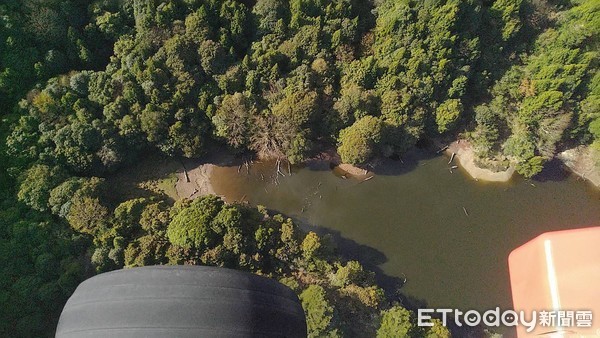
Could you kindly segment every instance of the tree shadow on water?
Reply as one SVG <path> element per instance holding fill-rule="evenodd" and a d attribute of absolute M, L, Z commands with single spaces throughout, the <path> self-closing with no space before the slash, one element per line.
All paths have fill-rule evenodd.
<path fill-rule="evenodd" d="M 388 261 L 384 253 L 375 248 L 357 242 L 341 235 L 340 231 L 334 230 L 319 226 L 312 225 L 297 219 L 293 221 L 301 226 L 303 230 L 316 232 L 319 236 L 329 236 L 336 252 L 345 261 L 355 260 L 361 263 L 365 269 L 374 272 L 376 284 L 384 290 L 387 299 L 393 303 L 396 302 L 410 310 L 415 311 L 419 308 L 423 308 L 427 307 L 427 303 L 425 299 L 420 298 L 405 294 L 402 289 L 409 276 L 392 276 L 385 273 L 380 266 Z"/>
<path fill-rule="evenodd" d="M 412 171 L 425 164 L 423 162 L 442 155 L 436 153 L 436 152 L 427 148 L 417 148 L 415 147 L 400 156 L 396 156 L 389 158 L 380 159 L 371 169 L 372 172 L 377 175 L 394 176 L 402 175 Z"/>
<path fill-rule="evenodd" d="M 391 176 L 403 175 L 414 170 L 423 164 L 422 162 L 441 155 L 431 148 L 422 148 L 414 147 L 401 155 L 396 155 L 389 157 L 378 157 L 364 164 L 355 166 L 357 168 L 368 171 L 368 175 L 373 174 Z M 325 158 L 312 159 L 301 165 L 295 165 L 296 168 L 305 168 L 314 171 L 331 171 L 337 176 L 349 174 L 339 167 L 341 163 L 340 159 L 336 157 L 323 157 Z"/>
<path fill-rule="evenodd" d="M 538 174 L 533 177 L 533 180 L 538 182 L 559 181 L 563 181 L 569 178 L 573 174 L 565 168 L 565 165 L 558 159 L 554 158 L 545 164 L 542 171 Z"/>
<path fill-rule="evenodd" d="M 388 261 L 384 253 L 375 248 L 357 242 L 343 236 L 340 231 L 334 230 L 320 226 L 313 225 L 299 219 L 292 219 L 295 223 L 300 225 L 303 230 L 308 231 L 313 231 L 322 237 L 326 236 L 330 238 L 335 252 L 345 261 L 355 260 L 361 263 L 365 269 L 375 273 L 375 279 L 378 285 L 384 289 L 388 298 L 394 301 L 398 301 L 405 305 L 409 305 L 405 301 L 410 300 L 410 305 L 424 304 L 424 302 L 405 295 L 401 294 L 401 289 L 406 282 L 406 276 L 401 277 L 388 275 L 381 269 L 381 265 Z"/>

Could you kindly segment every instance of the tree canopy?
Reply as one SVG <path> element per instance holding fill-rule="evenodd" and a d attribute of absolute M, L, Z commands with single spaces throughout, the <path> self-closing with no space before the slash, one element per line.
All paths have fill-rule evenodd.
<path fill-rule="evenodd" d="M 310 319 L 310 335 L 387 335 L 399 331 L 411 336 L 447 336 L 440 324 L 426 332 L 413 328 L 411 312 L 389 298 L 360 264 L 335 255 L 327 238 L 299 230 L 294 221 L 259 208 L 228 204 L 214 196 L 174 202 L 161 196 L 136 196 L 117 202 L 105 180 L 150 153 L 177 158 L 200 158 L 214 145 L 237 152 L 301 163 L 325 148 L 336 148 L 344 162 L 361 165 L 376 157 L 400 155 L 423 139 L 464 136 L 471 141 L 479 163 L 511 163 L 526 177 L 534 176 L 560 151 L 575 145 L 591 146 L 600 165 L 600 87 L 598 37 L 600 26 L 600 2 L 580 0 L 543 1 L 527 0 L 392 0 L 370 1 L 342 0 L 51 0 L 7 0 L 0 2 L 0 247 L 1 255 L 0 300 L 7 306 L 0 311 L 0 336 L 51 336 L 58 310 L 79 281 L 91 274 L 123 267 L 156 264 L 205 264 L 243 269 L 282 280 L 300 294 Z"/>

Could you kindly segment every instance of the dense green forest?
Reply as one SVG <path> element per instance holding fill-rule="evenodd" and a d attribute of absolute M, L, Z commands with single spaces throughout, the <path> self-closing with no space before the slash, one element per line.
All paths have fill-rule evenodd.
<path fill-rule="evenodd" d="M 151 152 L 176 157 L 202 157 L 210 147 L 221 147 L 233 152 L 302 162 L 323 148 L 336 148 L 344 162 L 361 165 L 376 157 L 398 156 L 423 139 L 463 136 L 471 142 L 480 165 L 495 168 L 513 164 L 524 177 L 535 176 L 560 149 L 585 144 L 600 153 L 600 87 L 599 62 L 600 2 L 595 0 L 287 0 L 5 0 L 0 3 L 0 173 L 0 336 L 52 336 L 62 306 L 79 282 L 92 274 L 118 268 L 155 264 L 204 264 L 237 268 L 277 278 L 298 292 L 307 313 L 310 336 L 381 336 L 446 337 L 450 333 L 440 325 L 422 331 L 414 324 L 414 314 L 399 302 L 399 298 L 377 286 L 373 274 L 354 261 L 344 261 L 328 238 L 301 231 L 291 220 L 261 208 L 225 204 L 214 196 L 172 204 L 162 196 L 141 197 L 126 201 L 115 199 L 105 179 Z"/>

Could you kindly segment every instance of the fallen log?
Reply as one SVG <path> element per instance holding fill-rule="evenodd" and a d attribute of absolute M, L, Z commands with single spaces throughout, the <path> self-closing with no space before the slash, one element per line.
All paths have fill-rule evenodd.
<path fill-rule="evenodd" d="M 448 164 L 451 164 L 453 161 L 455 157 L 456 153 L 453 152 L 449 161 Z"/>
<path fill-rule="evenodd" d="M 370 176 L 364 179 L 360 182 L 358 183 L 362 183 L 369 180 L 373 179 L 375 175 L 371 175 L 373 176 Z"/>

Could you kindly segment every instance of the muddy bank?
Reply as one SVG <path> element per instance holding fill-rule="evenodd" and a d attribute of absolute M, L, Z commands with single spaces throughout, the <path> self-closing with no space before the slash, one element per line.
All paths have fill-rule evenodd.
<path fill-rule="evenodd" d="M 225 166 L 236 166 L 241 165 L 242 159 L 236 159 L 234 155 L 224 151 L 215 151 L 200 159 L 184 159 L 180 161 L 180 167 L 176 173 L 177 180 L 175 184 L 178 199 L 188 198 L 193 199 L 198 197 L 216 193 L 211 182 L 211 177 L 215 168 Z"/>
<path fill-rule="evenodd" d="M 187 168 L 181 170 L 177 172 L 177 181 L 175 186 L 179 199 L 186 198 L 192 199 L 197 197 L 211 194 L 215 194 L 215 192 L 210 181 L 211 174 L 214 168 L 214 164 L 208 163 L 201 164 L 188 170 Z"/>

